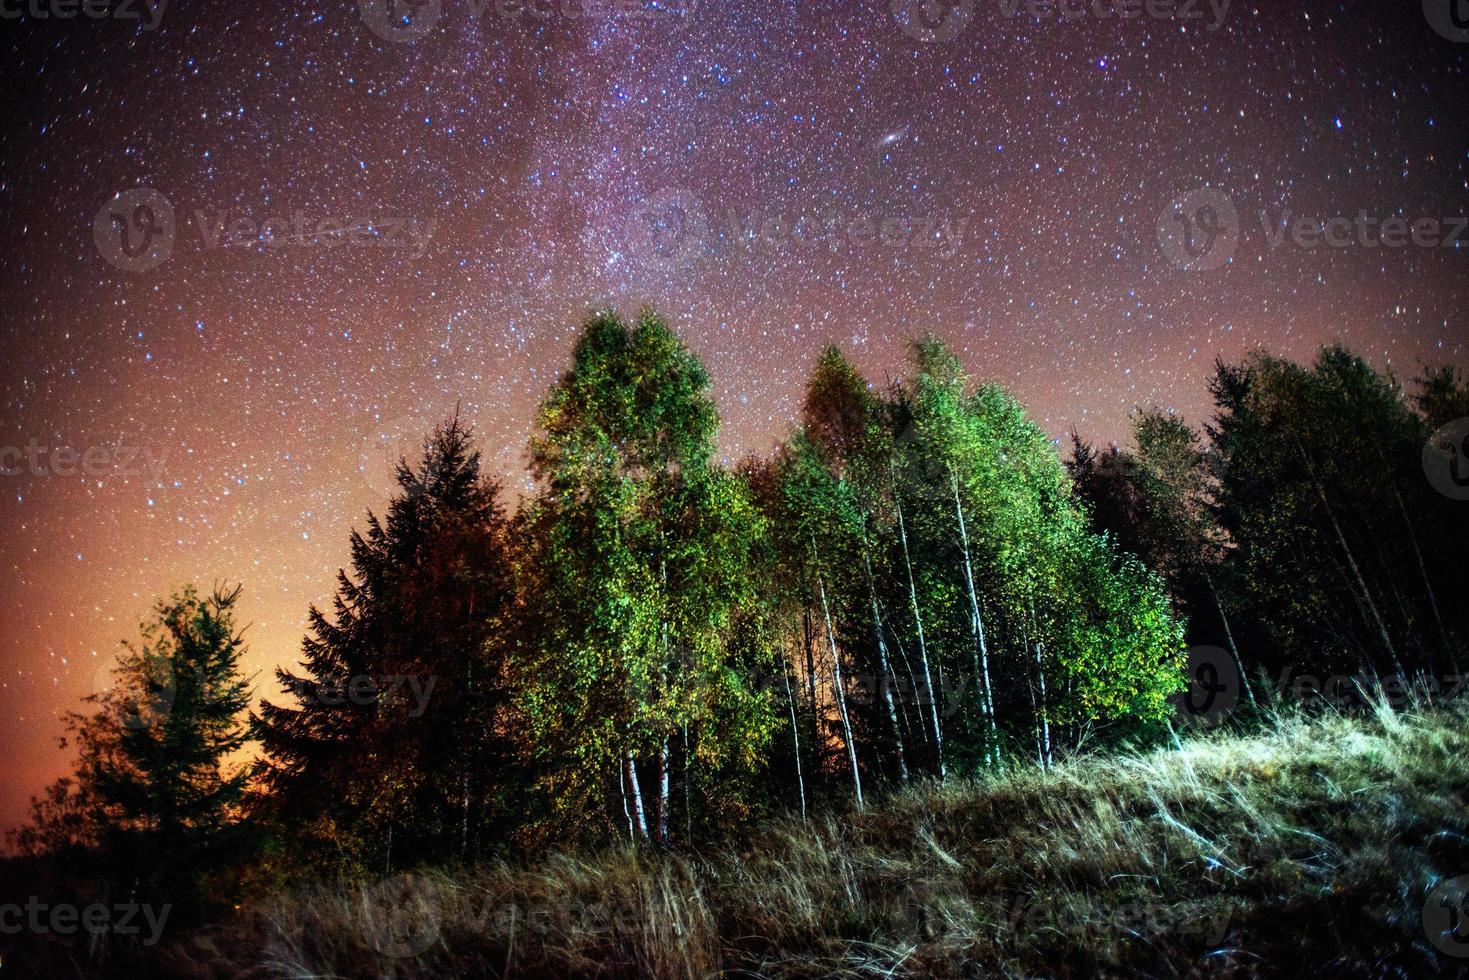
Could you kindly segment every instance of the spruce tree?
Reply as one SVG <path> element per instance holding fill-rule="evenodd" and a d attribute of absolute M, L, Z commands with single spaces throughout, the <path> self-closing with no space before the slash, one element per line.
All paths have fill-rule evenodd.
<path fill-rule="evenodd" d="M 261 775 L 288 836 L 335 845 L 346 864 L 368 859 L 379 869 L 432 857 L 466 857 L 494 839 L 509 816 L 512 781 L 506 771 L 510 754 L 500 719 L 505 699 L 507 625 L 514 599 L 506 521 L 497 484 L 482 477 L 470 430 L 456 416 L 432 434 L 415 466 L 401 459 L 395 471 L 398 489 L 381 521 L 370 511 L 365 534 L 351 533 L 352 576 L 341 570 L 331 619 L 313 606 L 299 672 L 283 668 L 276 673 L 291 702 L 262 702 L 255 722 L 265 749 Z"/>
<path fill-rule="evenodd" d="M 141 626 L 141 644 L 125 644 L 108 689 L 86 698 L 95 710 L 68 716 L 69 737 L 80 751 L 75 775 L 59 782 L 34 809 L 38 821 L 20 841 L 28 851 L 96 848 L 110 881 L 125 894 L 151 901 L 193 898 L 202 876 L 229 860 L 249 774 L 247 766 L 233 758 L 248 740 L 244 715 L 250 700 L 249 682 L 239 672 L 245 644 L 232 619 L 241 589 L 217 590 L 204 598 L 190 585 L 156 606 L 154 619 Z"/>

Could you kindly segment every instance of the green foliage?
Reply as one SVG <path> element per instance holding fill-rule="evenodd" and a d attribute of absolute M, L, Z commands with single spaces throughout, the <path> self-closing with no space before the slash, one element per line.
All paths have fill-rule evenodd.
<path fill-rule="evenodd" d="M 694 770 L 754 764 L 773 727 L 769 698 L 750 684 L 764 651 L 743 649 L 731 642 L 734 617 L 752 598 L 745 572 L 765 528 L 743 483 L 711 464 L 717 421 L 704 369 L 658 317 L 645 313 L 631 329 L 610 312 L 589 319 L 568 370 L 544 401 L 539 418 L 543 434 L 532 441 L 532 468 L 542 486 L 525 519 L 537 605 L 521 649 L 519 704 L 545 803 L 544 832 L 560 836 L 602 832 L 618 824 L 617 810 L 643 797 L 652 836 L 667 837 L 674 800 L 658 791 L 671 777 L 673 750 L 685 780 Z"/>
<path fill-rule="evenodd" d="M 1213 507 L 1232 544 L 1236 577 L 1249 584 L 1240 595 L 1246 611 L 1280 652 L 1268 664 L 1294 663 L 1326 668 L 1401 674 L 1410 665 L 1444 672 L 1464 632 L 1463 611 L 1443 601 L 1465 586 L 1462 556 L 1467 525 L 1423 477 L 1421 458 L 1429 432 L 1426 421 L 1409 410 L 1399 384 L 1341 347 L 1330 347 L 1309 368 L 1257 353 L 1235 367 L 1220 365 L 1212 384 L 1219 412 L 1211 431 L 1219 483 Z M 1445 398 L 1441 386 L 1429 402 Z"/>
<path fill-rule="evenodd" d="M 263 701 L 253 723 L 265 751 L 260 773 L 269 813 L 289 837 L 350 867 L 468 856 L 496 848 L 518 804 L 505 711 L 509 697 L 506 658 L 515 602 L 508 524 L 494 483 L 481 477 L 470 431 L 455 417 L 425 441 L 422 459 L 413 466 L 401 459 L 396 470 L 398 489 L 382 521 L 369 512 L 367 533 L 351 535 L 353 577 L 341 571 L 331 619 L 313 607 L 300 673 L 280 668 L 276 676 L 293 704 Z"/>
<path fill-rule="evenodd" d="M 1090 533 L 1066 472 L 1047 437 L 1011 396 L 996 385 L 982 385 L 972 393 L 955 357 L 938 341 L 930 337 L 914 346 L 914 370 L 896 397 L 906 429 L 897 442 L 914 457 L 903 464 L 915 503 L 913 524 L 926 539 L 921 554 L 951 553 L 960 511 L 966 519 L 977 604 L 989 629 L 996 718 L 1013 739 L 1037 741 L 1036 753 L 1044 762 L 1060 734 L 1075 739 L 1082 726 L 1128 719 L 1158 719 L 1165 699 L 1181 684 L 1181 632 L 1158 578 Z M 1068 732 L 1050 733 L 1051 722 L 1071 726 Z M 950 599 L 950 622 L 963 618 Z M 951 644 L 960 630 L 948 630 Z M 944 609 L 938 595 L 931 605 Z"/>
<path fill-rule="evenodd" d="M 1466 627 L 1463 609 L 1448 599 L 1469 586 L 1461 556 L 1469 538 L 1459 505 L 1424 479 L 1425 446 L 1436 427 L 1469 414 L 1469 391 L 1452 368 L 1426 369 L 1410 399 L 1390 373 L 1379 372 L 1342 347 L 1326 347 L 1311 366 L 1300 365 L 1257 351 L 1236 364 L 1219 363 L 1209 384 L 1216 408 L 1201 437 L 1177 417 L 1152 409 L 1134 417 L 1134 449 L 1096 455 L 1078 437 L 1070 466 L 1095 522 L 1165 576 L 1169 590 L 1188 616 L 1191 642 L 1227 645 L 1249 678 L 1263 672 L 1274 682 L 1287 685 L 1294 674 L 1428 674 L 1444 687 L 1458 674 Z"/>
<path fill-rule="evenodd" d="M 834 348 L 823 352 L 813 372 L 803 409 L 803 424 L 778 459 L 780 505 L 773 520 L 798 547 L 786 547 L 784 558 L 811 589 L 828 588 L 839 664 L 846 678 L 853 736 L 868 779 L 901 773 L 907 755 L 921 759 L 938 773 L 945 746 L 960 766 L 993 765 L 1014 750 L 1048 761 L 1053 747 L 1097 724 L 1160 721 L 1168 698 L 1181 685 L 1182 630 L 1159 578 L 1091 533 L 1051 442 L 1011 396 L 993 384 L 972 389 L 953 353 L 930 337 L 913 346 L 912 371 L 883 398 L 876 397 L 858 371 Z M 901 690 L 904 673 L 945 678 L 945 683 L 899 705 L 859 699 L 856 678 L 875 678 Z M 841 697 L 834 693 L 832 706 L 810 705 L 819 740 L 841 742 Z M 928 696 L 940 702 L 925 717 Z"/>
<path fill-rule="evenodd" d="M 251 697 L 248 681 L 238 671 L 244 644 L 232 621 L 240 588 L 201 597 L 192 586 L 157 604 L 154 619 L 141 625 L 141 644 L 125 643 L 108 689 L 88 697 L 92 712 L 70 714 L 67 728 L 79 755 L 75 777 L 62 780 L 35 804 L 35 822 L 15 836 L 24 853 L 97 851 L 104 857 L 104 875 L 118 886 L 156 899 L 188 895 L 205 872 L 219 867 L 229 853 L 231 829 L 244 800 L 249 770 L 233 758 L 248 739 L 244 715 Z"/>
<path fill-rule="evenodd" d="M 1157 408 L 1133 414 L 1133 448 L 1094 451 L 1075 434 L 1070 462 L 1007 390 L 971 380 L 953 351 L 931 336 L 912 343 L 907 372 L 881 391 L 835 346 L 814 363 L 796 430 L 771 454 L 730 471 L 714 462 L 719 423 L 706 370 L 660 317 L 599 313 L 587 319 L 568 367 L 544 397 L 529 455 L 536 486 L 509 515 L 457 415 L 426 440 L 421 460 L 399 462 L 395 497 L 351 539 L 352 573 L 341 572 L 330 616 L 313 608 L 300 667 L 276 672 L 287 698 L 261 703 L 252 723 L 264 750 L 253 797 L 229 757 L 243 746 L 246 696 L 229 614 L 238 592 L 202 600 L 189 590 L 165 604 L 93 717 L 73 719 L 82 759 L 77 777 L 53 786 L 15 842 L 24 851 L 135 853 L 163 870 L 231 840 L 243 811 L 277 831 L 265 850 L 273 868 L 305 856 L 352 871 L 481 858 L 556 841 L 599 843 L 621 837 L 666 845 L 710 841 L 775 810 L 825 808 L 890 795 L 910 780 L 1050 767 L 1091 743 L 1162 739 L 1182 685 L 1186 642 L 1226 642 L 1241 670 L 1312 665 L 1388 674 L 1450 672 L 1463 647 L 1466 523 L 1420 472 L 1431 428 L 1464 415 L 1469 391 L 1453 371 L 1427 371 L 1411 403 L 1393 379 L 1341 348 L 1327 348 L 1310 368 L 1259 353 L 1217 369 L 1210 385 L 1217 409 L 1201 431 Z"/>

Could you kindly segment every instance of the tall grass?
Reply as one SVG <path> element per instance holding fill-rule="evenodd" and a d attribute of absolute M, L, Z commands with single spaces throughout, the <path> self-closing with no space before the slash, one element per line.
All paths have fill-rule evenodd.
<path fill-rule="evenodd" d="M 1277 712 L 1260 735 L 1205 734 L 1184 738 L 1179 749 L 1068 760 L 1051 769 L 914 787 L 862 813 L 777 822 L 739 846 L 700 856 L 616 850 L 593 856 L 554 855 L 530 870 L 493 865 L 451 875 L 431 871 L 379 883 L 341 883 L 270 896 L 163 951 L 167 972 L 191 977 L 702 976 L 718 973 L 773 976 L 1162 976 L 1195 975 L 1439 976 L 1469 973 L 1469 948 L 1431 940 L 1422 921 L 1425 898 L 1439 881 L 1469 873 L 1469 713 L 1463 705 L 1396 711 L 1380 700 L 1356 715 Z"/>

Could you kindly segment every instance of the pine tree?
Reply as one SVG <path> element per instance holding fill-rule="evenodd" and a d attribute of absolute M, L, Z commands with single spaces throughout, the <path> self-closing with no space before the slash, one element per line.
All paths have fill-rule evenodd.
<path fill-rule="evenodd" d="M 469 857 L 476 847 L 500 836 L 496 828 L 512 810 L 514 780 L 507 777 L 510 755 L 501 715 L 506 699 L 507 622 L 514 603 L 507 521 L 498 500 L 499 484 L 483 479 L 471 432 L 456 416 L 426 440 L 421 460 L 413 467 L 401 459 L 396 469 L 397 491 L 382 521 L 369 512 L 366 535 L 351 534 L 353 576 L 339 571 L 333 618 L 312 607 L 300 673 L 279 668 L 277 678 L 294 704 L 261 703 L 255 722 L 266 751 L 261 774 L 283 825 L 306 841 L 330 841 L 349 864 L 367 854 L 382 867 L 430 857 Z"/>
<path fill-rule="evenodd" d="M 244 643 L 232 620 L 241 589 L 217 590 L 204 598 L 190 585 L 156 606 L 155 618 L 141 627 L 141 644 L 125 644 L 109 689 L 86 698 L 95 710 L 68 716 L 68 730 L 80 753 L 75 776 L 61 781 L 35 807 L 37 823 L 22 842 L 31 851 L 96 847 L 114 884 L 126 894 L 154 899 L 192 897 L 201 875 L 222 865 L 233 849 L 235 830 L 250 773 L 232 758 L 248 741 L 244 715 L 250 700 L 249 683 L 239 672 Z"/>

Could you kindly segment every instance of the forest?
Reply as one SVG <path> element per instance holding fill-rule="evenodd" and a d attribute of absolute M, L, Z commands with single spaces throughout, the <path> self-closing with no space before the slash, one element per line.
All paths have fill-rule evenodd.
<path fill-rule="evenodd" d="M 10 834 L 11 858 L 59 890 L 169 905 L 177 928 L 196 928 L 253 897 L 323 882 L 372 882 L 407 871 L 468 875 L 571 855 L 624 854 L 637 863 L 749 848 L 766 827 L 890 819 L 922 834 L 912 800 L 1048 779 L 1152 751 L 1176 759 L 1193 739 L 1246 738 L 1270 725 L 1375 716 L 1384 702 L 1452 711 L 1468 635 L 1469 384 L 1454 368 L 1427 366 L 1407 384 L 1339 345 L 1303 365 L 1259 350 L 1202 376 L 1214 408 L 1204 420 L 1139 405 L 1127 445 L 1097 445 L 1078 432 L 1060 447 L 1002 386 L 977 379 L 941 339 L 917 337 L 885 387 L 864 376 L 839 348 L 827 347 L 811 367 L 797 426 L 773 452 L 722 466 L 710 375 L 669 324 L 648 310 L 631 319 L 606 311 L 585 320 L 568 365 L 542 400 L 528 454 L 534 492 L 513 495 L 509 475 L 484 472 L 473 429 L 456 411 L 396 468 L 396 493 L 354 531 L 330 608 L 312 609 L 299 658 L 264 679 L 244 675 L 239 585 L 185 586 L 162 600 L 118 658 L 113 685 L 72 714 L 66 739 L 77 767 L 34 802 L 31 822 Z M 629 973 L 677 974 L 639 960 Z"/>

